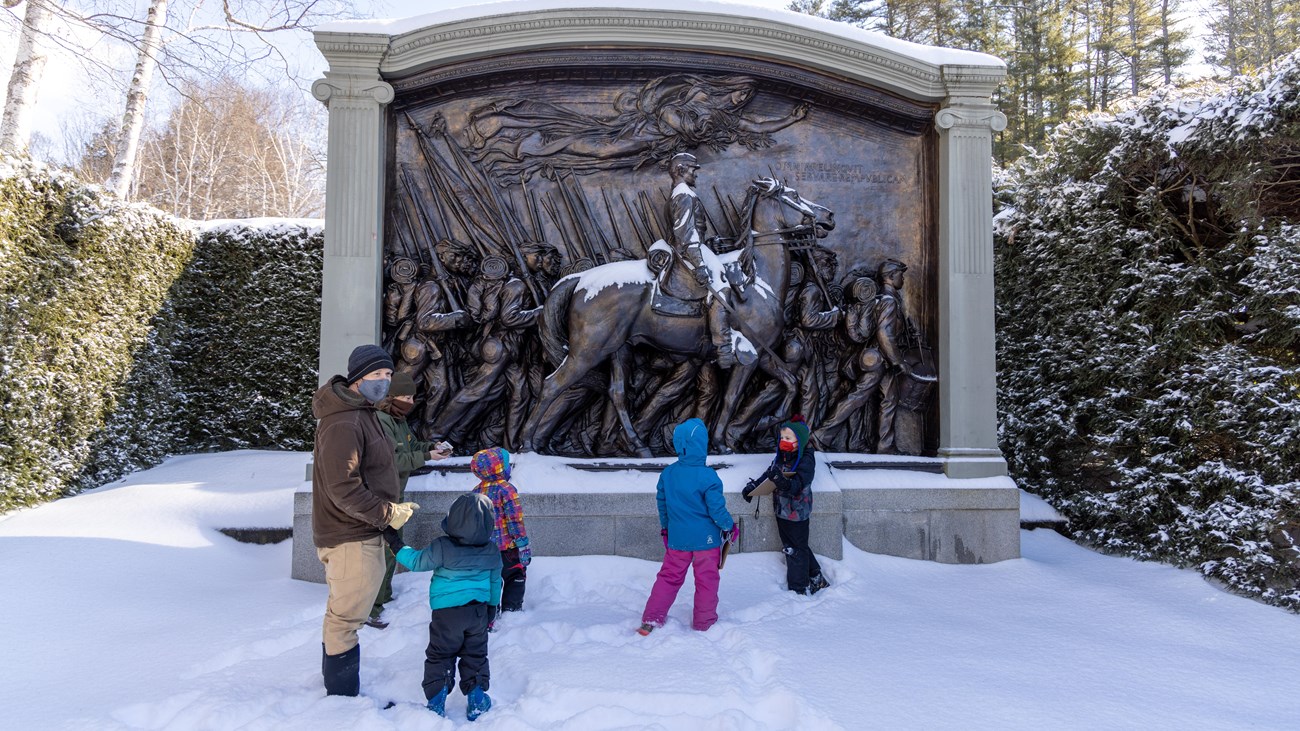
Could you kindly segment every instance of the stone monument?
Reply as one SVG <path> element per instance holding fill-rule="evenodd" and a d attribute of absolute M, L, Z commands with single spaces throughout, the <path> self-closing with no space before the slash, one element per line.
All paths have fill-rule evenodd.
<path fill-rule="evenodd" d="M 330 68 L 312 91 L 330 109 L 320 375 L 329 377 L 357 343 L 384 343 L 422 388 L 412 425 L 426 437 L 452 440 L 462 455 L 491 444 L 578 468 L 639 469 L 671 454 L 671 427 L 690 415 L 710 423 L 713 450 L 737 468 L 771 453 L 774 425 L 797 411 L 808 419 L 831 474 L 818 480 L 817 551 L 838 557 L 840 535 L 869 550 L 959 563 L 1018 557 L 1018 497 L 996 443 L 991 207 L 991 135 L 1006 123 L 989 98 L 1006 73 L 1002 62 L 983 54 L 919 46 L 797 13 L 723 4 L 507 2 L 449 10 L 406 20 L 326 24 L 315 35 Z M 574 543 L 572 527 L 624 521 L 655 537 L 653 506 L 627 477 L 627 495 L 581 498 L 557 485 L 522 485 L 531 523 L 555 532 L 554 553 L 603 552 L 654 557 L 654 541 Z M 754 550 L 774 540 L 770 526 L 754 521 L 741 549 Z M 434 494 L 473 486 L 468 474 L 458 479 L 425 478 Z M 427 509 L 449 501 L 430 494 Z"/>

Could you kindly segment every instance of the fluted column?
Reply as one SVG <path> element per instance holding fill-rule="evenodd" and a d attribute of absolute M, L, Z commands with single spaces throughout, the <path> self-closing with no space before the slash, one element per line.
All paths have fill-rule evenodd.
<path fill-rule="evenodd" d="M 942 74 L 949 94 L 935 119 L 939 135 L 939 223 L 940 435 L 939 456 L 945 458 L 949 478 L 982 477 L 1007 474 L 1007 465 L 997 445 L 997 422 L 992 218 L 992 133 L 1006 128 L 1006 118 L 990 102 L 990 95 L 1001 78 L 985 69 L 945 66 Z"/>
<path fill-rule="evenodd" d="M 337 35 L 326 41 L 317 41 L 331 68 L 311 86 L 313 95 L 329 109 L 322 298 L 319 378 L 322 383 L 336 373 L 345 373 L 348 354 L 356 345 L 380 343 L 384 188 L 385 107 L 394 97 L 393 87 L 379 78 L 378 66 L 389 45 L 387 35 L 353 35 L 340 40 Z"/>

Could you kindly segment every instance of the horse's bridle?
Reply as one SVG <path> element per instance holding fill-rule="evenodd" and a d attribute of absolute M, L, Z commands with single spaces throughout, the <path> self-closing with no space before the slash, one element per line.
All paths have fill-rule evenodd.
<path fill-rule="evenodd" d="M 759 198 L 771 198 L 790 189 L 774 179 L 768 178 L 772 185 L 762 186 L 758 180 L 752 182 L 747 193 L 743 220 L 748 222 L 747 231 L 743 236 L 745 253 L 742 258 L 751 259 L 750 251 L 757 246 L 784 244 L 782 240 L 759 242 L 755 240 L 762 237 L 782 236 L 799 232 L 809 232 L 815 230 L 816 222 L 800 224 L 784 228 L 760 232 L 754 231 L 752 225 L 755 206 Z M 806 211 L 787 198 L 781 198 L 782 202 L 789 207 L 798 210 L 806 216 L 813 214 L 811 209 Z M 813 243 L 799 246 L 788 246 L 789 250 L 796 251 L 813 248 Z"/>

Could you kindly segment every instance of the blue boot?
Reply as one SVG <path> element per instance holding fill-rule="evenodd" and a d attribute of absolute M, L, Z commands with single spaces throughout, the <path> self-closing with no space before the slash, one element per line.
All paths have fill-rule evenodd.
<path fill-rule="evenodd" d="M 448 692 L 445 686 L 438 694 L 428 700 L 427 704 L 427 708 L 439 715 L 445 717 L 445 704 Z"/>
<path fill-rule="evenodd" d="M 468 694 L 467 720 L 474 721 L 480 716 L 491 708 L 491 699 L 481 686 L 475 686 Z"/>

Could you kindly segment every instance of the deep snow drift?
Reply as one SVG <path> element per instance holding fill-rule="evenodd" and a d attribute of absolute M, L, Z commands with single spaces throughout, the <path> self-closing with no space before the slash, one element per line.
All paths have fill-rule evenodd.
<path fill-rule="evenodd" d="M 719 623 L 706 634 L 689 631 L 689 581 L 664 628 L 643 639 L 634 632 L 658 564 L 617 557 L 536 558 L 530 569 L 525 612 L 506 616 L 491 640 L 494 708 L 473 726 L 486 729 L 553 729 L 1170 728 L 1287 728 L 1300 716 L 1293 674 L 1300 665 L 1300 617 L 1214 590 L 1193 572 L 1094 554 L 1051 532 L 1022 532 L 1024 558 L 992 565 L 952 566 L 865 554 L 846 544 L 844 561 L 821 560 L 834 586 L 811 599 L 784 593 L 782 561 L 777 553 L 737 554 L 723 572 Z M 289 580 L 290 547 L 237 544 L 215 528 L 287 526 L 306 454 L 240 452 L 180 457 L 93 492 L 0 517 L 0 702 L 5 729 L 438 729 L 466 726 L 464 697 L 454 695 L 445 721 L 423 710 L 420 684 L 427 623 L 427 574 L 399 575 L 388 630 L 362 629 L 362 698 L 324 698 L 319 675 L 324 586 Z M 519 484 L 526 509 L 529 485 Z"/>

